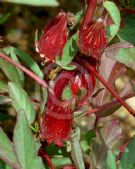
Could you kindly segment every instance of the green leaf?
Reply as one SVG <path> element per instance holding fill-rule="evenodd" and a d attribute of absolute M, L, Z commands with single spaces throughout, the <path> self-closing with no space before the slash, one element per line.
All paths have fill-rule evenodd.
<path fill-rule="evenodd" d="M 63 69 L 68 70 L 73 70 L 77 67 L 74 65 L 69 65 L 67 66 L 62 66 Z"/>
<path fill-rule="evenodd" d="M 108 25 L 107 32 L 108 30 L 109 41 L 111 41 L 117 34 L 119 30 L 121 18 L 120 19 L 120 14 L 119 10 L 115 4 L 116 3 L 114 3 L 110 1 L 105 1 L 104 0 L 103 5 L 108 12 L 112 19 L 114 23 L 115 24 L 110 25 L 109 27 Z"/>
<path fill-rule="evenodd" d="M 70 87 L 68 86 L 66 86 L 63 91 L 62 94 L 62 100 L 70 100 L 72 97 L 72 92 Z"/>
<path fill-rule="evenodd" d="M 124 152 L 121 157 L 119 165 L 119 169 L 134 169 L 135 167 L 135 138 L 133 138 L 129 144 L 127 146 L 124 151 Z"/>
<path fill-rule="evenodd" d="M 9 13 L 7 13 L 1 16 L 0 17 L 0 25 L 2 25 L 7 21 L 11 14 Z"/>
<path fill-rule="evenodd" d="M 75 14 L 75 19 L 76 25 L 79 21 L 80 23 L 80 21 L 83 16 L 83 10 L 81 10 Z"/>
<path fill-rule="evenodd" d="M 12 47 L 9 47 L 2 49 L 6 52 L 10 53 L 10 52 L 14 53 L 14 55 L 18 56 L 20 59 L 21 60 L 36 74 L 40 77 L 43 78 L 44 76 L 42 72 L 37 63 L 33 60 L 31 56 L 24 52 L 19 49 Z"/>
<path fill-rule="evenodd" d="M 17 123 L 14 132 L 14 137 L 13 137 L 15 148 L 16 154 L 21 166 L 21 169 L 39 169 L 43 169 L 44 166 L 43 166 L 41 158 L 36 155 L 36 145 L 34 141 L 32 133 L 29 127 L 28 120 L 26 116 L 24 111 L 22 110 L 21 109 L 18 113 L 17 118 Z"/>
<path fill-rule="evenodd" d="M 4 48 L 3 51 L 7 54 L 5 55 L 9 55 L 12 59 L 13 60 L 18 63 L 20 64 L 20 63 L 15 53 L 14 54 L 14 49 L 11 47 L 7 47 L 9 48 Z M 24 74 L 19 68 L 18 68 L 16 68 L 17 70 L 22 84 L 24 84 L 24 79 L 25 81 Z"/>
<path fill-rule="evenodd" d="M 13 82 L 18 83 L 16 84 L 21 85 L 22 84 L 19 73 L 18 72 L 18 71 L 15 66 L 14 66 L 10 64 L 6 61 L 0 58 L 0 68 L 4 73 L 7 77 L 7 78 Z"/>
<path fill-rule="evenodd" d="M 121 41 L 132 42 L 130 43 L 135 43 L 135 37 L 134 39 L 135 35 L 135 28 L 134 30 L 135 26 L 135 21 L 134 23 L 135 19 L 135 16 L 133 15 L 124 15 L 123 14 L 122 19 L 124 23 L 124 26 L 119 30 L 118 35 L 118 36 Z"/>
<path fill-rule="evenodd" d="M 71 155 L 73 160 L 76 167 L 76 168 L 81 169 L 85 169 L 84 163 L 83 156 L 80 144 L 80 130 L 81 129 L 77 128 L 76 129 L 72 131 L 72 133 L 70 137 L 71 137 Z"/>
<path fill-rule="evenodd" d="M 0 1 L 5 2 L 14 3 L 27 5 L 36 6 L 50 6 L 55 7 L 59 5 L 59 3 L 55 0 L 42 0 L 44 1 L 38 0 L 20 0 L 22 1 L 18 0 L 5 0 L 7 1 L 3 0 L 0 0 Z"/>
<path fill-rule="evenodd" d="M 107 169 L 117 169 L 116 158 L 114 154 L 110 149 L 107 153 L 107 160 L 106 161 L 107 165 Z"/>
<path fill-rule="evenodd" d="M 0 92 L 8 92 L 8 87 L 6 83 L 2 81 L 0 81 Z"/>
<path fill-rule="evenodd" d="M 68 66 L 68 64 L 70 64 L 74 58 L 78 50 L 77 41 L 77 34 L 74 34 L 67 42 L 63 50 L 63 54 L 62 55 L 60 59 L 60 57 L 56 57 L 56 62 L 59 66 L 64 67 Z"/>
<path fill-rule="evenodd" d="M 17 112 L 21 109 L 23 109 L 25 112 L 28 119 L 30 125 L 35 119 L 35 111 L 31 102 L 27 94 L 21 87 L 14 83 L 10 82 L 8 84 L 9 90 L 9 94 L 12 99 L 13 99 L 13 103 L 12 103 L 14 108 L 15 108 Z"/>
<path fill-rule="evenodd" d="M 68 157 L 60 157 L 58 158 L 52 158 L 52 162 L 53 164 L 56 168 L 60 168 L 65 166 L 72 165 L 72 162 L 70 158 Z"/>
<path fill-rule="evenodd" d="M 13 145 L 6 135 L 0 127 L 0 159 L 1 159 L 9 165 L 13 167 L 15 169 L 20 169 L 20 166 L 18 162 L 17 158 L 15 154 Z"/>
<path fill-rule="evenodd" d="M 110 58 L 124 64 L 128 67 L 133 68 L 131 69 L 135 70 L 135 47 L 131 47 L 127 48 L 120 48 L 114 53 L 113 58 L 112 57 L 110 54 Z"/>
<path fill-rule="evenodd" d="M 0 161 L 0 169 L 14 169 L 12 168 L 4 162 L 2 161 Z"/>

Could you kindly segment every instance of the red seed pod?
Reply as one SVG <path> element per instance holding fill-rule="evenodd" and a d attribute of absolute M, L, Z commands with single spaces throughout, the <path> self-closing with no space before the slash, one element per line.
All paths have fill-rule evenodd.
<path fill-rule="evenodd" d="M 96 21 L 93 23 L 89 25 L 85 28 L 84 28 L 79 31 L 79 40 L 78 45 L 81 52 L 82 53 L 89 56 L 91 55 L 98 60 L 98 58 L 103 49 L 105 48 L 107 43 L 106 40 L 106 32 L 105 25 L 104 21 L 100 19 L 101 20 Z"/>
<path fill-rule="evenodd" d="M 37 42 L 37 47 L 40 54 L 44 57 L 50 60 L 54 61 L 56 56 L 61 56 L 63 51 L 63 48 L 67 40 L 67 14 L 63 11 L 62 11 L 49 23 L 48 24 L 44 29 L 44 30 L 43 34 L 39 40 L 38 44 Z"/>

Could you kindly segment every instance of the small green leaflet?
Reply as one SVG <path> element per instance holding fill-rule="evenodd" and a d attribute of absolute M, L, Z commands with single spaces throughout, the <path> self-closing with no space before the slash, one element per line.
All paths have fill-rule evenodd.
<path fill-rule="evenodd" d="M 62 94 L 62 100 L 68 100 L 72 99 L 72 91 L 70 87 L 68 86 L 66 86 L 63 91 Z"/>
<path fill-rule="evenodd" d="M 14 3 L 27 5 L 36 6 L 50 6 L 55 7 L 59 5 L 59 3 L 55 0 L 0 0 L 1 2 L 5 2 Z"/>
<path fill-rule="evenodd" d="M 83 10 L 81 10 L 75 14 L 75 21 L 77 25 L 78 21 L 79 23 L 83 15 Z"/>
<path fill-rule="evenodd" d="M 61 168 L 65 166 L 72 165 L 73 165 L 70 157 L 58 157 L 60 158 L 56 157 L 58 158 L 52 158 L 52 161 L 53 165 L 57 168 Z"/>
<path fill-rule="evenodd" d="M 109 38 L 109 41 L 111 41 L 117 34 L 119 30 L 121 18 L 120 19 L 120 14 L 119 10 L 115 4 L 116 3 L 114 3 L 110 1 L 105 1 L 104 0 L 103 5 L 108 12 L 112 19 L 114 23 L 115 24 L 113 24 L 109 26 L 108 26 L 107 30 Z"/>
<path fill-rule="evenodd" d="M 75 56 L 78 50 L 77 41 L 77 34 L 74 34 L 67 42 L 63 50 L 63 53 L 61 57 L 58 57 L 57 55 L 56 59 L 56 63 L 63 68 L 68 69 L 69 71 L 70 67 L 72 69 L 76 68 L 73 66 L 69 66 L 70 62 L 71 63 Z"/>

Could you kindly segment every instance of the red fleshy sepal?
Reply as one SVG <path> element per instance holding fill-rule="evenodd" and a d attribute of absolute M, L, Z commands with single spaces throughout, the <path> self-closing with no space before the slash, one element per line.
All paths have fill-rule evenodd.
<path fill-rule="evenodd" d="M 46 113 L 41 117 L 40 122 L 40 138 L 43 142 L 45 139 L 48 143 L 52 143 L 52 142 L 59 146 L 63 146 L 63 141 L 66 141 L 69 137 L 70 132 L 71 130 L 73 117 L 72 116 L 72 112 L 70 107 L 70 103 L 69 105 L 65 103 L 56 103 L 58 102 L 54 99 L 52 98 L 50 99 L 49 100 L 47 106 Z M 50 96 L 53 97 L 55 96 Z"/>
<path fill-rule="evenodd" d="M 59 146 L 63 146 L 63 142 L 67 140 L 69 137 L 72 125 L 73 118 L 72 109 L 72 101 L 60 101 L 60 98 L 63 90 L 65 86 L 66 86 L 73 76 L 71 76 L 75 73 L 73 71 L 69 72 L 63 71 L 55 82 L 55 84 L 53 94 L 50 93 L 46 108 L 45 114 L 40 118 L 40 138 L 42 141 L 46 141 L 49 143 L 54 143 Z"/>
<path fill-rule="evenodd" d="M 62 55 L 63 49 L 64 46 L 67 41 L 67 14 L 65 12 L 61 11 L 45 28 L 43 34 L 39 40 L 38 44 L 37 42 L 37 47 L 39 51 L 40 54 L 44 55 L 44 57 L 50 60 L 54 61 L 56 56 L 60 56 Z"/>
<path fill-rule="evenodd" d="M 79 40 L 78 45 L 81 52 L 82 53 L 90 56 L 91 55 L 96 58 L 98 58 L 100 53 L 101 53 L 101 51 L 105 48 L 107 43 L 106 38 L 106 32 L 105 25 L 103 21 L 97 21 L 93 23 L 94 24 L 89 25 L 85 28 L 80 30 L 79 35 Z"/>

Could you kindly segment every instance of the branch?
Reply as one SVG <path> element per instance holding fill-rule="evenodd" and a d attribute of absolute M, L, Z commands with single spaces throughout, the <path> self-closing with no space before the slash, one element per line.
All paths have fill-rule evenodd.
<path fill-rule="evenodd" d="M 43 87 L 48 88 L 48 86 L 46 82 L 42 79 L 40 78 L 35 74 L 31 71 L 25 67 L 17 63 L 11 59 L 7 56 L 1 53 L 0 52 L 0 57 L 10 63 L 24 72 L 38 83 L 43 86 Z"/>
<path fill-rule="evenodd" d="M 82 26 L 81 28 L 84 28 L 91 22 L 96 9 L 97 4 L 97 0 L 87 0 L 87 5 L 88 3 L 85 15 L 83 19 Z"/>
<path fill-rule="evenodd" d="M 116 106 L 122 105 L 116 100 L 114 100 L 110 102 L 97 107 L 93 109 L 87 110 L 87 112 L 83 115 L 85 116 L 93 114 L 96 114 L 97 117 L 100 118 L 100 114 L 104 111 L 108 111 L 110 109 L 114 108 Z M 135 96 L 135 94 L 130 94 L 124 97 L 121 98 L 124 100 L 126 100 L 130 98 Z"/>
<path fill-rule="evenodd" d="M 94 74 L 99 81 L 109 90 L 114 97 L 118 100 L 120 104 L 126 108 L 129 112 L 131 114 L 135 117 L 135 113 L 131 107 L 116 93 L 118 92 L 115 92 L 112 88 L 107 82 L 95 69 L 95 68 L 92 67 L 89 63 L 85 62 L 84 64 L 87 69 Z"/>

